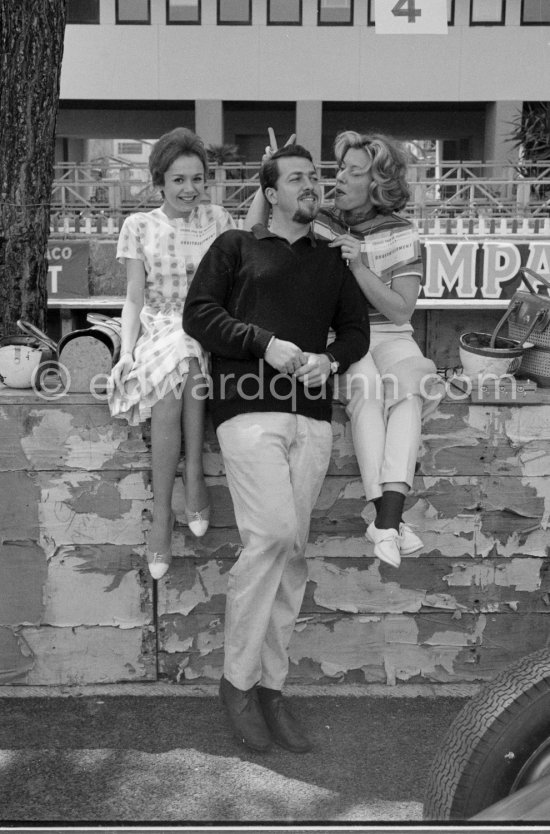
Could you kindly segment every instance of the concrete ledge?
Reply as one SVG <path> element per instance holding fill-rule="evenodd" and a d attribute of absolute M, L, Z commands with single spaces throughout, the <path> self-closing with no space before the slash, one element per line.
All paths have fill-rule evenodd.
<path fill-rule="evenodd" d="M 218 685 L 181 685 L 161 682 L 138 684 L 130 683 L 81 686 L 46 686 L 10 685 L 0 686 L 0 698 L 46 698 L 134 696 L 147 697 L 218 697 Z M 476 684 L 418 684 L 389 686 L 381 684 L 361 685 L 332 685 L 290 685 L 285 688 L 285 695 L 292 697 L 409 698 L 423 697 L 427 698 L 452 697 L 470 698 L 479 691 L 480 686 Z"/>

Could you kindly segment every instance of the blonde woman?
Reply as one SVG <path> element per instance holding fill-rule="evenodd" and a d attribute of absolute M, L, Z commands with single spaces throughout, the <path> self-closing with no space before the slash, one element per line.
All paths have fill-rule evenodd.
<path fill-rule="evenodd" d="M 388 136 L 344 131 L 336 137 L 334 149 L 338 166 L 333 207 L 322 207 L 312 227 L 318 236 L 331 239 L 331 246 L 339 248 L 368 303 L 370 310 L 371 342 L 369 352 L 338 379 L 338 395 L 345 403 L 350 420 L 355 451 L 367 500 L 375 505 L 376 517 L 368 526 L 366 536 L 374 545 L 374 555 L 397 568 L 402 557 L 423 548 L 423 542 L 402 518 L 405 499 L 412 486 L 421 433 L 421 419 L 436 408 L 444 391 L 437 378 L 435 364 L 424 356 L 413 338 L 411 321 L 423 275 L 418 235 L 412 224 L 397 213 L 407 203 L 409 192 L 406 178 L 407 158 L 399 144 Z M 261 219 L 266 208 L 257 194 L 246 219 L 249 226 Z"/>
<path fill-rule="evenodd" d="M 340 378 L 339 390 L 351 422 L 353 441 L 367 500 L 372 501 L 376 509 L 376 518 L 369 524 L 366 536 L 373 542 L 375 556 L 397 568 L 402 556 L 421 549 L 424 543 L 402 519 L 405 498 L 412 486 L 421 434 L 421 420 L 436 407 L 443 393 L 434 362 L 424 357 L 414 338 L 411 321 L 423 275 L 418 235 L 410 221 L 396 213 L 407 203 L 409 192 L 406 178 L 407 158 L 399 143 L 384 135 L 346 131 L 336 136 L 335 155 L 338 164 L 334 208 L 323 211 L 316 221 L 315 232 L 333 237 L 331 245 L 339 247 L 370 307 L 371 342 L 369 352 Z"/>

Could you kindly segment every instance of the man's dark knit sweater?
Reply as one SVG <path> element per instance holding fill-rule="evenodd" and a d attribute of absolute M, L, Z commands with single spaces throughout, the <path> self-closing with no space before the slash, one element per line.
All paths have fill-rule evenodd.
<path fill-rule="evenodd" d="M 329 351 L 340 364 L 340 374 L 365 354 L 369 346 L 369 328 L 367 303 L 352 274 L 343 262 L 339 249 L 330 249 L 325 241 L 316 239 L 311 232 L 291 244 L 259 224 L 249 231 L 230 230 L 219 236 L 200 262 L 187 296 L 183 316 L 183 329 L 212 354 L 213 422 L 216 427 L 224 421 L 244 412 L 291 412 L 318 419 L 331 421 L 332 385 L 308 388 L 291 375 L 279 373 L 262 358 L 272 336 L 292 342 L 304 351 L 319 354 L 325 352 L 330 327 L 337 333 Z"/>

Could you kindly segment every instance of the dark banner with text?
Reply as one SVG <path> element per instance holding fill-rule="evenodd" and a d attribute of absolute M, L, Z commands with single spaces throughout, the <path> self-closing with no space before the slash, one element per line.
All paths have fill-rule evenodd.
<path fill-rule="evenodd" d="M 49 241 L 47 253 L 48 261 L 47 290 L 48 298 L 52 300 L 63 298 L 84 298 L 89 296 L 88 275 L 90 251 L 90 244 L 86 241 L 79 241 L 61 240 L 59 241 Z"/>
<path fill-rule="evenodd" d="M 544 237 L 526 239 L 498 237 L 460 239 L 454 240 L 448 237 L 421 236 L 421 246 L 425 275 L 425 280 L 420 292 L 420 299 L 446 300 L 509 300 L 521 283 L 519 267 L 526 266 L 550 280 L 550 238 Z M 51 300 L 65 298 L 89 297 L 88 275 L 90 258 L 90 245 L 88 241 L 50 241 L 48 248 L 48 295 Z"/>

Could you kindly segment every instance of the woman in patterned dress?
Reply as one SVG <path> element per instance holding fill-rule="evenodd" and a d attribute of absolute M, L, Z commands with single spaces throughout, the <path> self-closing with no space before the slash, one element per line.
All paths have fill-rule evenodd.
<path fill-rule="evenodd" d="M 112 372 L 109 388 L 109 405 L 113 416 L 126 419 L 132 426 L 151 418 L 153 517 L 147 545 L 147 559 L 151 575 L 157 580 L 165 574 L 171 561 L 171 540 L 174 517 L 171 505 L 173 487 L 181 448 L 182 423 L 185 449 L 184 482 L 186 519 L 190 529 L 197 537 L 205 534 L 209 521 L 209 502 L 202 464 L 204 420 L 208 358 L 200 344 L 182 330 L 182 312 L 189 285 L 202 257 L 217 236 L 235 225 L 227 210 L 206 201 L 207 154 L 201 139 L 186 128 L 177 128 L 158 139 L 151 152 L 149 162 L 153 185 L 160 189 L 163 199 L 162 206 L 149 212 L 138 212 L 126 218 L 119 236 L 117 258 L 126 265 L 127 292 L 122 314 L 121 355 Z"/>
<path fill-rule="evenodd" d="M 338 167 L 334 207 L 322 207 L 313 224 L 314 233 L 332 240 L 331 246 L 338 246 L 370 306 L 371 342 L 369 352 L 338 379 L 337 391 L 350 418 L 353 442 L 367 500 L 374 503 L 377 517 L 367 527 L 366 536 L 374 545 L 374 555 L 396 568 L 402 557 L 423 549 L 423 542 L 402 518 L 405 498 L 412 486 L 421 433 L 421 420 L 436 408 L 444 392 L 433 362 L 425 357 L 414 340 L 410 319 L 415 307 L 423 273 L 418 234 L 410 221 L 396 213 L 406 204 L 409 194 L 406 178 L 407 159 L 398 143 L 384 135 L 344 131 L 336 137 L 334 149 Z M 267 206 L 260 190 L 255 197 L 247 216 L 246 227 L 266 220 Z M 266 149 L 266 156 L 274 149 L 274 133 L 269 129 L 270 144 Z"/>

